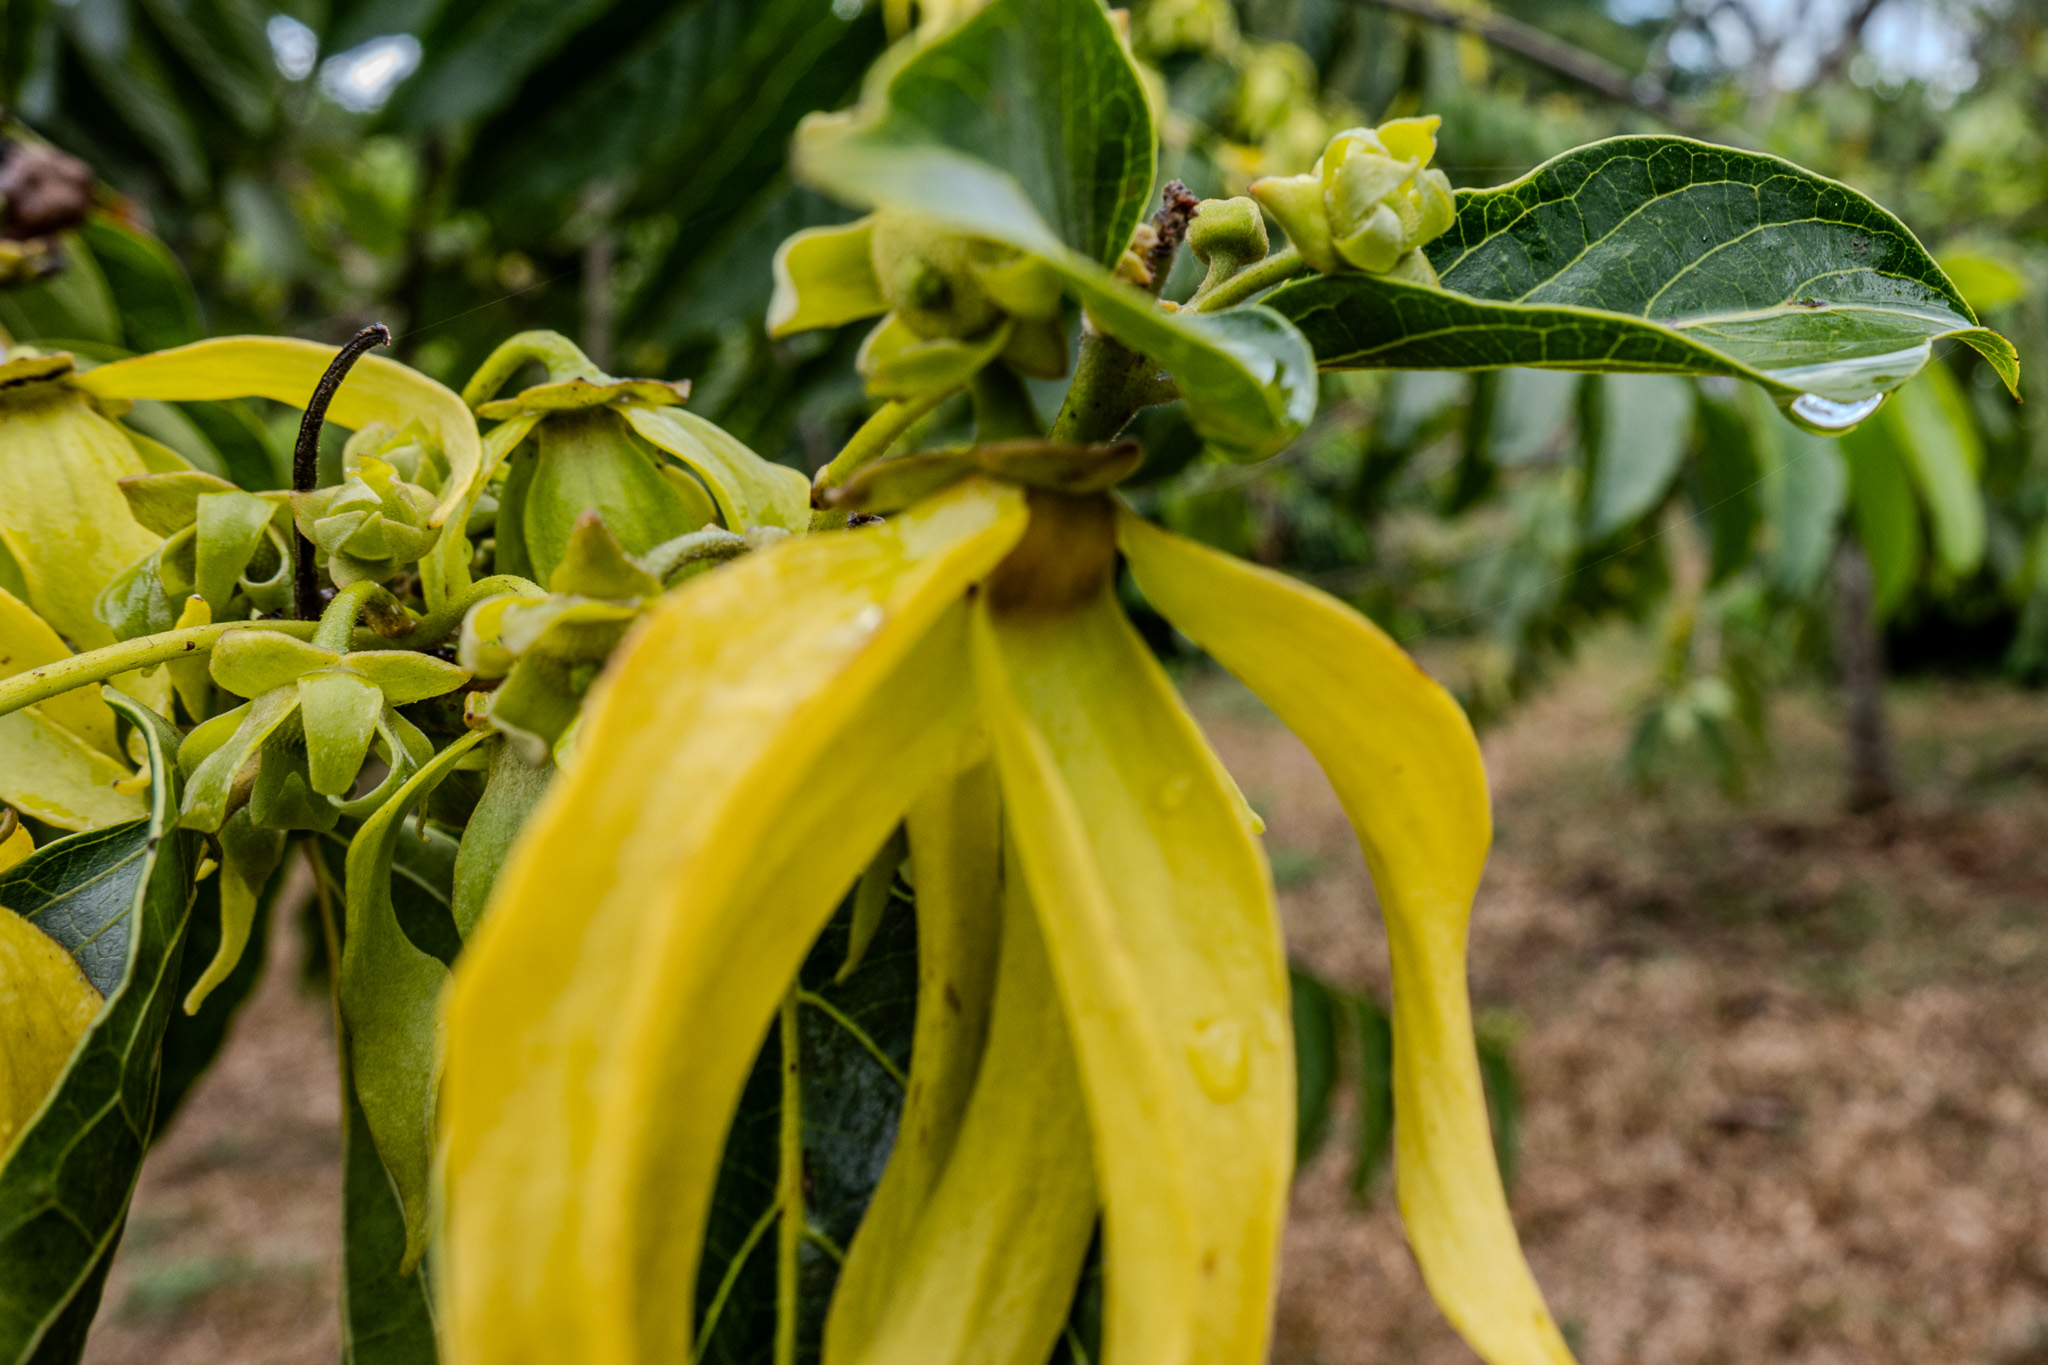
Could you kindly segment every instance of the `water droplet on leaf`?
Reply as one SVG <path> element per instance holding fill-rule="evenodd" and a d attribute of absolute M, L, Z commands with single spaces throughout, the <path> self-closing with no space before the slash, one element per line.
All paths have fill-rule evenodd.
<path fill-rule="evenodd" d="M 1217 1018 L 1198 1023 L 1189 1050 L 1189 1058 L 1199 1084 L 1209 1097 L 1220 1104 L 1236 1098 L 1244 1092 L 1249 1078 L 1249 1064 L 1244 1025 L 1235 1019 Z"/>
<path fill-rule="evenodd" d="M 1792 420 L 1806 430 L 1825 435 L 1839 434 L 1854 428 L 1873 413 L 1884 401 L 1885 394 L 1874 394 L 1852 401 L 1838 401 L 1807 392 L 1791 400 L 1785 409 Z"/>

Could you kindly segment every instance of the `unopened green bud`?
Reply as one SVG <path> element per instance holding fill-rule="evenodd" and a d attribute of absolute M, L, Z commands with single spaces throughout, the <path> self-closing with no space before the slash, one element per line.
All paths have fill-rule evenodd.
<path fill-rule="evenodd" d="M 1250 190 L 1282 226 L 1307 263 L 1322 274 L 1354 269 L 1418 282 L 1434 282 L 1434 272 L 1416 264 L 1418 250 L 1448 229 L 1456 217 L 1448 178 L 1426 166 L 1435 153 L 1436 116 L 1392 120 L 1376 129 L 1352 128 L 1332 136 L 1315 168 L 1308 175 L 1268 178 L 1254 183 Z"/>
<path fill-rule="evenodd" d="M 1270 240 L 1259 204 L 1249 197 L 1201 201 L 1189 225 L 1187 241 L 1197 260 L 1210 267 L 1201 289 L 1213 289 L 1248 266 L 1266 257 L 1270 250 Z"/>
<path fill-rule="evenodd" d="M 361 581 L 383 582 L 398 575 L 426 554 L 437 541 L 441 530 L 429 523 L 437 500 L 430 490 L 403 478 L 396 467 L 375 455 L 362 455 L 340 485 L 292 495 L 297 528 L 321 552 L 337 588 Z"/>

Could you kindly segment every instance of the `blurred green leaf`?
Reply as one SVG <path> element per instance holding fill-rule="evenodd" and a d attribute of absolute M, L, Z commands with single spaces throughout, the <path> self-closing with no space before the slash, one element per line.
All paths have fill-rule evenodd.
<path fill-rule="evenodd" d="M 112 298 L 118 300 L 121 338 L 129 349 L 137 352 L 171 348 L 199 340 L 203 334 L 196 299 L 184 270 L 162 242 L 146 232 L 103 213 L 96 213 L 79 229 L 79 237 L 89 246 L 100 268 Z"/>
<path fill-rule="evenodd" d="M 1596 382 L 1594 439 L 1589 451 L 1591 470 L 1587 488 L 1587 539 L 1596 543 L 1638 520 L 1664 497 L 1686 451 L 1693 425 L 1693 387 L 1689 381 L 1669 375 L 1604 376 Z"/>
<path fill-rule="evenodd" d="M 1324 1142 L 1338 1074 L 1336 1007 L 1330 990 L 1315 976 L 1297 968 L 1290 970 L 1290 994 L 1295 1052 L 1297 1119 L 1296 1134 L 1296 1166 L 1305 1166 Z"/>
<path fill-rule="evenodd" d="M 1698 402 L 1695 470 L 1702 513 L 1708 524 L 1711 548 L 1708 586 L 1718 586 L 1748 563 L 1759 519 L 1759 494 L 1762 477 L 1749 429 L 1733 405 L 1711 397 Z"/>
<path fill-rule="evenodd" d="M 1896 393 L 1884 416 L 1889 436 L 1899 450 L 1928 509 L 1934 543 L 1944 568 L 1953 575 L 1972 573 L 1983 560 L 1986 538 L 1985 508 L 1978 481 L 1984 462 L 1984 451 L 1967 397 L 1945 366 L 1933 365 Z"/>
<path fill-rule="evenodd" d="M 1896 609 L 1917 576 L 1923 554 L 1920 521 L 1904 454 L 1899 448 L 1892 422 L 1874 423 L 1841 439 L 1841 445 L 1848 458 L 1851 502 L 1857 536 L 1869 558 L 1873 572 L 1877 613 L 1882 618 Z"/>
<path fill-rule="evenodd" d="M 1394 1129 L 1393 1100 L 1393 1045 L 1391 1019 L 1369 996 L 1359 994 L 1344 996 L 1359 1048 L 1358 1113 L 1351 1187 L 1355 1196 L 1368 1194 L 1391 1155 Z"/>

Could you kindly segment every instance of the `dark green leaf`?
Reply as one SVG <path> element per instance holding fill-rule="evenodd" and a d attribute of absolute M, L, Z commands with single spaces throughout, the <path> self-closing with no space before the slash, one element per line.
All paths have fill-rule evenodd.
<path fill-rule="evenodd" d="M 824 1317 L 844 1253 L 887 1163 L 904 1098 L 901 1078 L 908 1073 L 917 991 L 915 910 L 901 897 L 891 899 L 858 968 L 842 983 L 835 979 L 846 959 L 855 899 L 850 894 L 814 945 L 799 976 L 801 1104 L 809 1231 L 800 1255 L 798 1360 L 816 1361 Z M 776 1321 L 776 1237 L 773 1223 L 778 1171 L 782 1050 L 778 1030 L 772 1024 L 729 1134 L 712 1208 L 696 1293 L 702 1360 L 723 1365 L 757 1365 L 771 1358 Z"/>
<path fill-rule="evenodd" d="M 1764 480 L 1760 487 L 1764 526 L 1767 533 L 1766 564 L 1773 583 L 1782 591 L 1802 596 L 1814 587 L 1833 552 L 1837 525 L 1846 501 L 1848 479 L 1838 440 L 1816 436 L 1787 422 L 1758 397 L 1746 393 L 1741 404 Z"/>
<path fill-rule="evenodd" d="M 154 781 L 151 815 L 116 837 L 77 836 L 51 844 L 15 868 L 1 892 L 15 909 L 20 889 L 40 894 L 36 903 L 16 909 L 57 936 L 83 933 L 95 952 L 122 942 L 122 967 L 97 1018 L 40 1113 L 26 1126 L 0 1174 L 0 1362 L 69 1362 L 83 1346 L 84 1308 L 66 1318 L 68 1304 L 93 1291 L 121 1228 L 148 1141 L 156 1101 L 159 1046 L 177 995 L 180 955 L 190 905 L 195 836 L 176 830 L 177 781 L 170 755 L 177 734 L 133 700 L 108 688 L 106 697 L 144 736 Z M 78 883 L 53 878 L 58 867 L 72 868 Z M 45 1337 L 72 1337 L 74 1344 L 52 1339 L 50 1352 L 37 1353 Z M 108 915 L 105 906 L 126 905 L 126 915 Z"/>
<path fill-rule="evenodd" d="M 1391 1154 L 1393 1138 L 1393 1046 L 1391 1021 L 1373 1000 L 1363 994 L 1344 997 L 1353 1021 L 1359 1050 L 1358 1089 L 1358 1113 L 1352 1183 L 1353 1193 L 1361 1196 L 1370 1191 Z"/>
<path fill-rule="evenodd" d="M 1265 301 L 1303 329 L 1325 367 L 1464 368 L 1527 365 L 1569 369 L 1723 374 L 1756 381 L 1817 427 L 1850 427 L 1927 362 L 1931 341 L 1952 336 L 1980 350 L 2011 387 L 2018 381 L 2012 345 L 1984 328 L 1932 259 L 1897 218 L 1848 188 L 1773 157 L 1659 135 L 1613 138 L 1557 157 L 1519 180 L 1495 189 L 1459 192 L 1456 224 L 1426 249 L 1444 287 L 1434 290 L 1360 273 L 1318 277 L 1284 285 Z"/>
<path fill-rule="evenodd" d="M 1296 1167 L 1304 1166 L 1320 1148 L 1326 1134 L 1331 1103 L 1337 1079 L 1337 1031 L 1335 1007 L 1330 991 L 1318 978 L 1297 968 L 1290 970 L 1291 1000 L 1297 1085 Z"/>
<path fill-rule="evenodd" d="M 502 107 L 528 74 L 586 25 L 615 6 L 616 0 L 514 0 L 493 4 L 461 3 L 441 5 L 438 16 L 420 36 L 423 49 L 434 56 L 398 88 L 388 116 L 403 127 L 445 131 Z"/>
<path fill-rule="evenodd" d="M 354 1088 L 344 1073 L 343 1187 L 344 1267 L 341 1303 L 344 1365 L 432 1365 L 438 1358 L 424 1265 L 400 1272 L 406 1254 L 407 1232 L 404 1209 L 380 1159 Z"/>
<path fill-rule="evenodd" d="M 1512 1028 L 1503 1020 L 1499 1024 L 1482 1017 L 1477 1032 L 1477 1052 L 1498 1164 L 1503 1185 L 1512 1190 L 1518 1166 L 1521 1102 L 1519 1082 L 1512 1058 Z"/>

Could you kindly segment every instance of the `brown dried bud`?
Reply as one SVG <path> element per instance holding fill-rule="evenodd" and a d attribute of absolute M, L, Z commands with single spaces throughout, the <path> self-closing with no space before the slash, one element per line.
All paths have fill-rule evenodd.
<path fill-rule="evenodd" d="M 14 143 L 0 157 L 0 200 L 4 200 L 4 219 L 0 219 L 0 228 L 6 236 L 17 240 L 47 236 L 79 225 L 92 204 L 93 173 L 85 163 L 52 148 Z"/>

